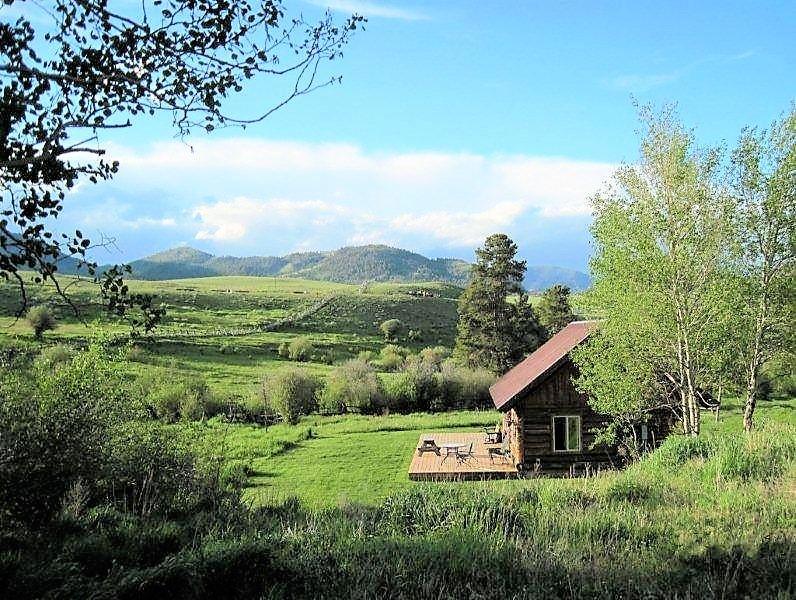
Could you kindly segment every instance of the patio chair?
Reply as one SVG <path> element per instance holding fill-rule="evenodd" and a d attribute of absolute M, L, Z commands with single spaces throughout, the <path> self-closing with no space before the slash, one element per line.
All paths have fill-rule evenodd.
<path fill-rule="evenodd" d="M 461 446 L 456 449 L 456 458 L 460 463 L 473 458 L 473 442 L 470 442 L 468 446 Z"/>
<path fill-rule="evenodd" d="M 511 457 L 511 453 L 509 445 L 507 440 L 503 440 L 500 447 L 492 447 L 488 448 L 490 462 L 494 462 L 494 457 L 497 456 L 501 458 L 502 462 L 507 463 Z"/>
<path fill-rule="evenodd" d="M 502 432 L 499 426 L 493 427 L 484 427 L 485 436 L 484 443 L 488 445 L 491 444 L 497 444 L 501 443 L 502 439 Z"/>

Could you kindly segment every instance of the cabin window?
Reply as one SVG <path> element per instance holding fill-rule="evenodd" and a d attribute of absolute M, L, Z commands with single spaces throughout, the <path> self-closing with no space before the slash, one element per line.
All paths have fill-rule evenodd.
<path fill-rule="evenodd" d="M 553 416 L 553 445 L 554 451 L 560 452 L 577 451 L 581 449 L 581 420 L 580 416 Z"/>

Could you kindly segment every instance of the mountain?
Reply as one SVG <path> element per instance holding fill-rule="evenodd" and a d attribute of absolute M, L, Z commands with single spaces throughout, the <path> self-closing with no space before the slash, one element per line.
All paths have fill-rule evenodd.
<path fill-rule="evenodd" d="M 554 266 L 529 266 L 527 269 L 524 285 L 527 290 L 540 292 L 554 284 L 562 284 L 568 286 L 574 291 L 579 291 L 587 289 L 591 284 L 591 280 L 588 274 L 577 270 Z"/>
<path fill-rule="evenodd" d="M 384 245 L 367 245 L 343 248 L 327 252 L 301 252 L 281 256 L 255 256 L 247 257 L 217 256 L 186 246 L 172 248 L 132 262 L 133 276 L 138 279 L 156 280 L 229 275 L 266 276 L 286 276 L 326 281 L 357 284 L 369 281 L 407 282 L 438 281 L 464 286 L 469 279 L 470 264 L 460 259 L 443 258 L 431 259 L 417 253 Z M 556 283 L 566 284 L 574 290 L 583 290 L 591 284 L 588 275 L 579 271 L 552 266 L 529 266 L 526 274 L 525 287 L 531 291 L 540 291 Z"/>

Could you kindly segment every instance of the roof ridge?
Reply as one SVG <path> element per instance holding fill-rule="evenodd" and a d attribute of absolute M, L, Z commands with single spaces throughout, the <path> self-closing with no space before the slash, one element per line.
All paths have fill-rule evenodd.
<path fill-rule="evenodd" d="M 597 320 L 572 321 L 495 382 L 490 388 L 490 394 L 497 409 L 505 409 L 520 394 L 535 382 L 546 374 L 575 348 L 593 333 L 594 329 L 589 325 L 596 324 Z"/>

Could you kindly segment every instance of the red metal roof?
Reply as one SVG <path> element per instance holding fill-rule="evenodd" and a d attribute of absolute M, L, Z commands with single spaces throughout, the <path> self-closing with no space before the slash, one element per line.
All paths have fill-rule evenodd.
<path fill-rule="evenodd" d="M 517 365 L 506 373 L 490 387 L 490 394 L 497 409 L 503 409 L 508 410 L 509 403 L 518 395 L 547 373 L 561 361 L 568 353 L 582 342 L 596 329 L 597 321 L 576 321 L 569 324 Z"/>

